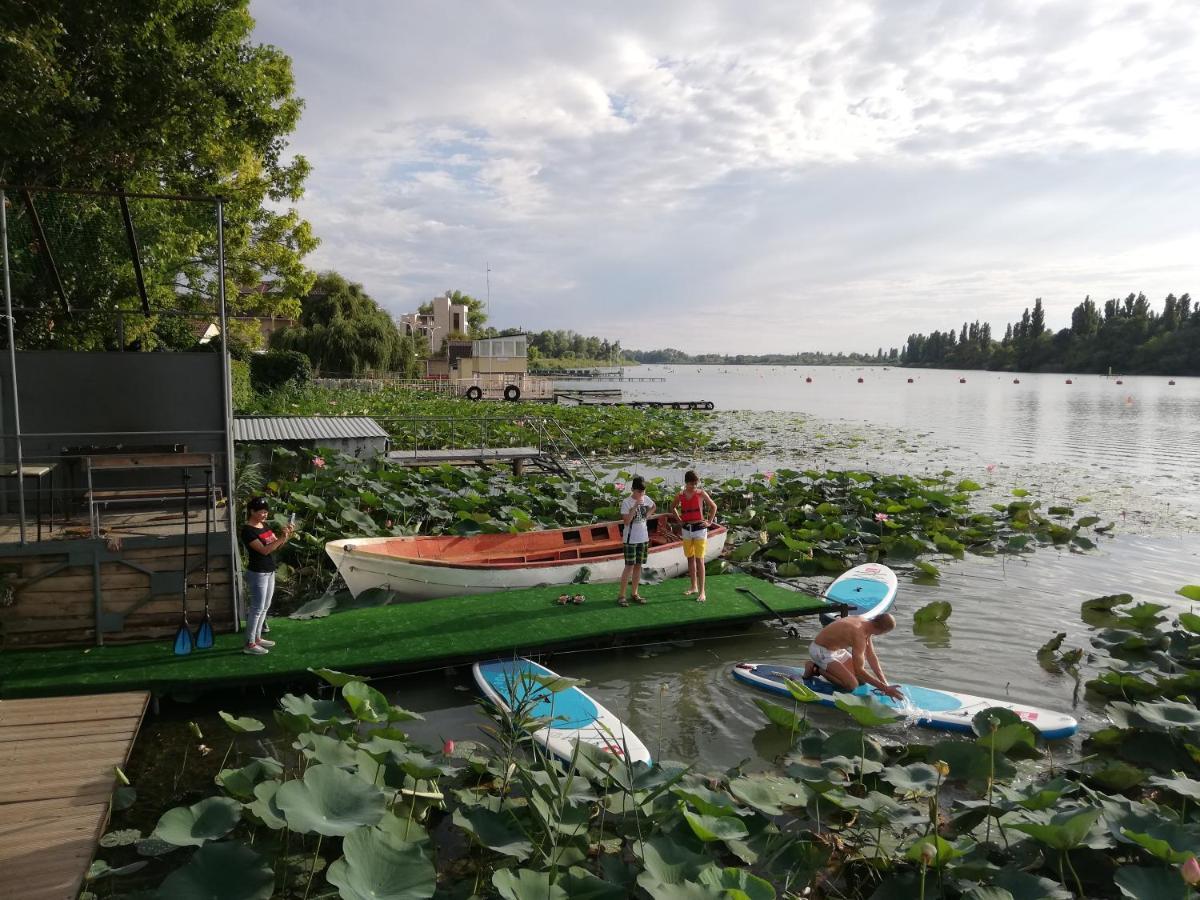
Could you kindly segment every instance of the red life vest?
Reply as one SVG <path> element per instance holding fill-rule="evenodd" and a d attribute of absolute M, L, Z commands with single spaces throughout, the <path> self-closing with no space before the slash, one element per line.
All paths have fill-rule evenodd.
<path fill-rule="evenodd" d="M 685 523 L 699 523 L 704 521 L 702 510 L 702 497 L 701 492 L 697 491 L 689 498 L 685 492 L 681 492 L 677 497 L 680 508 L 680 520 Z"/>

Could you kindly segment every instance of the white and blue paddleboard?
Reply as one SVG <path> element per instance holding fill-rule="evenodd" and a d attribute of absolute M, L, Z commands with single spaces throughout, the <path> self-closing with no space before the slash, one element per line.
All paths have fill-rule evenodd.
<path fill-rule="evenodd" d="M 889 567 L 874 563 L 868 563 L 854 568 L 844 573 L 835 580 L 824 593 L 824 597 L 831 602 L 842 603 L 850 607 L 849 614 L 870 619 L 888 611 L 894 602 L 898 586 L 897 576 Z M 829 624 L 840 616 L 837 612 L 830 611 L 819 614 L 822 624 Z"/>
<path fill-rule="evenodd" d="M 918 725 L 941 730 L 972 732 L 972 717 L 985 709 L 996 707 L 1008 709 L 1037 730 L 1045 740 L 1054 740 L 1069 737 L 1077 730 L 1077 721 L 1068 715 L 1022 704 L 905 684 L 898 685 L 906 700 L 896 701 L 869 685 L 860 685 L 853 693 L 861 697 L 869 696 L 907 718 L 915 718 Z M 819 703 L 833 707 L 840 691 L 823 678 L 803 679 L 803 668 L 765 663 L 739 663 L 732 668 L 732 674 L 738 680 L 765 691 L 791 698 L 784 680 L 799 681 L 821 695 Z"/>
<path fill-rule="evenodd" d="M 560 677 L 554 672 L 528 659 L 519 658 L 475 663 L 473 667 L 474 678 L 484 695 L 492 702 L 510 711 L 523 706 L 530 717 L 553 720 L 549 725 L 532 732 L 531 736 L 550 752 L 565 761 L 573 757 L 575 743 L 582 741 L 619 758 L 635 762 L 651 762 L 650 753 L 641 740 L 613 714 L 581 690 L 575 687 L 553 693 L 537 681 L 536 677 Z"/>

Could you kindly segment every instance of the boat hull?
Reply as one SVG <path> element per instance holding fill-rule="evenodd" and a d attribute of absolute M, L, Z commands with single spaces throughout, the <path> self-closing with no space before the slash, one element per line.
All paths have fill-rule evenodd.
<path fill-rule="evenodd" d="M 587 568 L 587 583 L 613 583 L 619 580 L 625 564 L 619 552 L 598 558 L 565 560 L 522 566 L 511 564 L 493 567 L 482 564 L 460 566 L 370 552 L 372 547 L 380 547 L 396 539 L 392 538 L 358 538 L 329 542 L 325 548 L 354 597 L 373 587 L 388 590 L 408 599 L 422 600 L 550 585 L 568 585 L 582 582 L 581 569 Z M 680 542 L 651 546 L 646 567 L 663 579 L 687 574 L 687 561 Z M 717 558 L 724 548 L 727 532 L 720 527 L 709 534 L 705 562 Z"/>

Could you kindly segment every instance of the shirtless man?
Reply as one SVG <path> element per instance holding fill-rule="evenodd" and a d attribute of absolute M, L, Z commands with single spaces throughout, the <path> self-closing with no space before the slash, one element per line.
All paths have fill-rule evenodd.
<path fill-rule="evenodd" d="M 804 678 L 810 678 L 817 674 L 822 675 L 829 681 L 846 691 L 854 691 L 860 683 L 870 684 L 893 699 L 904 700 L 901 691 L 888 683 L 873 646 L 872 637 L 890 632 L 895 626 L 895 619 L 888 613 L 869 620 L 859 616 L 840 618 L 822 629 L 815 637 L 810 646 L 811 661 L 806 664 Z M 874 671 L 874 675 L 867 671 L 866 664 Z"/>

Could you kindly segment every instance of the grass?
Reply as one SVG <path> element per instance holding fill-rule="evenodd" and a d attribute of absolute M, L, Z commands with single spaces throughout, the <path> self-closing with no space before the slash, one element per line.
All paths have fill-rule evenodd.
<path fill-rule="evenodd" d="M 585 604 L 560 607 L 554 601 L 562 589 L 546 587 L 346 611 L 316 620 L 271 619 L 271 638 L 278 643 L 267 657 L 242 655 L 240 635 L 218 635 L 214 648 L 175 656 L 169 639 L 137 644 L 39 650 L 8 650 L 0 654 L 0 697 L 9 698 L 140 689 L 163 691 L 200 689 L 223 684 L 247 684 L 303 674 L 310 666 L 350 671 L 414 668 L 486 657 L 528 654 L 573 644 L 605 642 L 616 636 L 682 631 L 770 617 L 760 605 L 736 588 L 748 587 L 780 614 L 799 614 L 825 607 L 824 601 L 744 575 L 710 576 L 705 605 L 681 595 L 686 585 L 682 578 L 641 588 L 648 604 L 617 607 L 615 584 L 574 586 L 570 589 L 587 597 Z"/>

